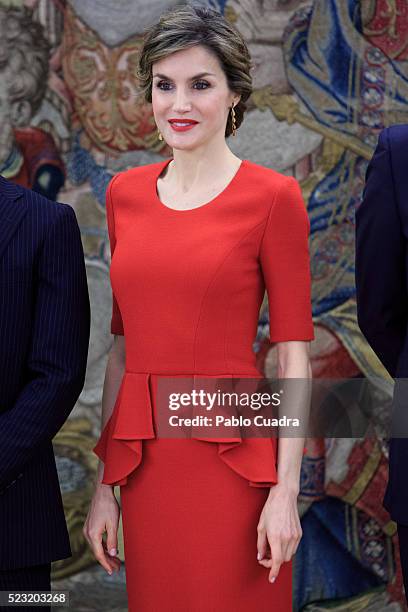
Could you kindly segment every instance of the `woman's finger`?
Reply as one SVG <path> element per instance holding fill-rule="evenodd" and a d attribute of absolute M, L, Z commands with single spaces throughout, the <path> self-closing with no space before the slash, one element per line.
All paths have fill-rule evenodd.
<path fill-rule="evenodd" d="M 119 572 L 120 570 L 121 563 L 121 559 L 116 555 L 112 556 L 109 552 L 108 546 L 106 542 L 104 540 L 102 543 L 106 557 L 108 561 L 111 565 L 111 567 Z"/>
<path fill-rule="evenodd" d="M 291 557 L 290 551 L 291 551 L 295 536 L 295 531 L 282 531 L 280 537 L 281 551 L 282 557 L 282 561 L 288 561 Z"/>
<path fill-rule="evenodd" d="M 113 523 L 109 522 L 107 524 L 107 532 L 106 545 L 108 554 L 112 557 L 115 557 L 117 554 L 117 535 L 118 525 L 114 525 Z"/>
<path fill-rule="evenodd" d="M 280 538 L 268 534 L 268 539 L 271 550 L 271 568 L 269 574 L 269 578 L 270 582 L 274 582 L 279 572 L 280 567 L 283 561 L 281 546 L 281 542 Z"/>
<path fill-rule="evenodd" d="M 258 527 L 257 532 L 257 557 L 258 561 L 260 561 L 266 557 L 267 553 L 267 548 L 268 544 L 267 539 L 266 532 L 265 528 L 261 527 Z"/>
<path fill-rule="evenodd" d="M 293 542 L 292 544 L 287 547 L 287 550 L 283 557 L 283 559 L 286 563 L 287 562 L 291 560 L 293 556 L 295 551 L 295 546 Z"/>
<path fill-rule="evenodd" d="M 266 568 L 271 568 L 272 564 L 272 559 L 270 558 L 264 558 L 264 559 L 259 561 L 259 564 Z"/>
<path fill-rule="evenodd" d="M 284 556 L 284 560 L 286 561 L 290 561 L 291 559 L 295 554 L 299 545 L 302 536 L 302 532 L 301 530 L 296 532 L 296 534 L 292 537 L 287 549 L 286 555 Z"/>
<path fill-rule="evenodd" d="M 103 547 L 103 543 L 102 532 L 88 532 L 90 544 L 95 558 L 110 575 L 112 574 L 113 570 L 111 564 L 108 560 L 105 552 Z"/>

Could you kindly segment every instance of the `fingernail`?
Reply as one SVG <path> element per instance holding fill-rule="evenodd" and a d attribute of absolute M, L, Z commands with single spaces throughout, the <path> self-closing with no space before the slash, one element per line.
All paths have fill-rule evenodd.
<path fill-rule="evenodd" d="M 258 551 L 257 555 L 257 559 L 258 561 L 262 559 L 260 558 L 262 558 L 260 553 Z"/>
<path fill-rule="evenodd" d="M 275 577 L 270 577 L 270 581 L 272 584 L 275 580 Z"/>
<path fill-rule="evenodd" d="M 112 570 L 108 571 L 108 573 L 111 577 L 112 574 L 112 571 L 110 571 Z"/>
<path fill-rule="evenodd" d="M 116 554 L 116 550 L 117 549 L 113 548 L 109 551 L 109 553 L 111 556 L 115 556 Z"/>

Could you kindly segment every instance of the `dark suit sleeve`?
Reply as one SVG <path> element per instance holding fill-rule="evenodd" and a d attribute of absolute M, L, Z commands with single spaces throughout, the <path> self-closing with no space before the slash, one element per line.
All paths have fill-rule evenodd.
<path fill-rule="evenodd" d="M 90 309 L 84 258 L 79 228 L 73 208 L 64 204 L 55 204 L 58 208 L 57 216 L 48 230 L 36 266 L 35 300 L 31 342 L 27 362 L 26 381 L 12 408 L 0 415 L 0 489 L 4 489 L 17 478 L 42 446 L 51 441 L 68 417 L 82 389 L 85 377 L 90 327 Z"/>
<path fill-rule="evenodd" d="M 398 359 L 403 345 L 407 320 L 407 308 L 405 264 L 405 241 L 402 230 L 394 184 L 389 136 L 389 128 L 381 132 L 376 149 L 367 169 L 363 199 L 356 213 L 356 279 L 358 324 L 370 345 L 392 377 L 396 376 Z"/>

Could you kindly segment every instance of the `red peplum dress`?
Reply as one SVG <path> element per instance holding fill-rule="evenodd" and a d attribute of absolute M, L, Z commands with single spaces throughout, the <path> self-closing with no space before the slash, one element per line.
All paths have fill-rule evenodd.
<path fill-rule="evenodd" d="M 166 439 L 156 435 L 157 383 L 159 376 L 260 377 L 253 348 L 265 287 L 268 293 L 271 342 L 313 339 L 308 238 L 310 224 L 297 180 L 245 159 L 232 180 L 218 196 L 200 207 L 178 211 L 161 203 L 155 183 L 171 159 L 118 173 L 108 185 L 106 207 L 112 258 L 110 271 L 113 294 L 112 334 L 124 334 L 126 345 L 126 368 L 114 408 L 94 451 L 104 463 L 103 483 L 120 486 L 128 599 L 130 612 L 267 612 L 288 612 L 292 610 L 292 561 L 283 563 L 275 583 L 268 582 L 268 570 L 257 562 L 257 524 L 270 488 L 277 482 L 277 442 L 275 438 Z"/>

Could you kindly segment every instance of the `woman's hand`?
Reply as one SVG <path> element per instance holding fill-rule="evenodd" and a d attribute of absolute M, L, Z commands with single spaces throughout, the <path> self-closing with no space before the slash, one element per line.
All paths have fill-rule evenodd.
<path fill-rule="evenodd" d="M 97 560 L 110 575 L 115 569 L 119 571 L 121 563 L 120 559 L 116 556 L 117 552 L 117 535 L 120 513 L 120 508 L 111 486 L 99 484 L 96 489 L 92 499 L 91 504 L 83 529 L 83 533 L 91 547 L 94 555 Z M 105 531 L 107 532 L 106 544 L 103 540 L 103 535 Z"/>
<path fill-rule="evenodd" d="M 265 567 L 270 568 L 269 577 L 270 582 L 274 582 L 278 574 L 281 564 L 285 561 L 289 561 L 295 553 L 301 538 L 302 534 L 297 504 L 298 491 L 286 486 L 282 482 L 271 487 L 268 498 L 263 508 L 257 528 L 258 535 L 257 544 L 259 563 Z M 268 545 L 271 551 L 269 555 Z"/>

